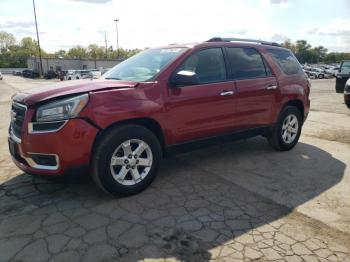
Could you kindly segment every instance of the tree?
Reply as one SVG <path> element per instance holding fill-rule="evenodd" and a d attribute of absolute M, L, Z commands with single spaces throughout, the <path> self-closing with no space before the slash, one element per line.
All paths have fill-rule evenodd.
<path fill-rule="evenodd" d="M 292 43 L 290 39 L 286 39 L 281 45 L 281 46 L 289 49 L 294 53 L 296 53 L 296 48 L 295 44 Z"/>
<path fill-rule="evenodd" d="M 311 45 L 306 42 L 308 41 L 304 40 L 297 40 L 296 43 L 296 49 L 295 54 L 298 59 L 300 63 L 304 63 L 308 61 L 310 61 L 311 57 L 310 51 L 311 47 Z"/>
<path fill-rule="evenodd" d="M 317 46 L 319 47 L 315 47 L 314 46 L 313 51 L 316 57 L 317 62 L 324 61 L 325 58 L 328 51 L 328 49 L 322 46 Z"/>
<path fill-rule="evenodd" d="M 14 36 L 10 33 L 8 33 L 4 31 L 0 31 L 0 53 L 6 52 L 10 46 L 14 46 L 16 44 L 16 40 Z"/>
<path fill-rule="evenodd" d="M 25 37 L 21 39 L 20 45 L 25 52 L 27 53 L 28 57 L 35 56 L 39 56 L 39 53 L 37 41 L 30 37 Z M 42 49 L 41 48 L 41 53 L 43 57 L 47 56 L 47 53 Z"/>
<path fill-rule="evenodd" d="M 106 52 L 105 48 L 101 46 L 101 47 L 95 44 L 90 44 L 87 49 L 88 54 L 89 58 L 94 59 L 101 59 L 105 58 L 106 54 Z"/>
<path fill-rule="evenodd" d="M 62 49 L 60 50 L 59 50 L 54 53 L 54 57 L 57 58 L 64 58 L 67 54 L 68 53 L 64 50 Z"/>
<path fill-rule="evenodd" d="M 85 48 L 81 46 L 77 45 L 79 46 L 76 46 L 70 49 L 69 50 L 66 57 L 71 58 L 75 58 L 80 59 L 87 58 L 87 52 Z"/>

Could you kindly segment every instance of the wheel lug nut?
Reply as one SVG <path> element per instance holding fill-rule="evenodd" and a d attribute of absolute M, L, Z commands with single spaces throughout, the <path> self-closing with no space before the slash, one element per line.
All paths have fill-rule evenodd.
<path fill-rule="evenodd" d="M 131 153 L 129 156 L 128 154 L 128 158 L 131 159 L 132 157 Z"/>
<path fill-rule="evenodd" d="M 136 160 L 136 164 L 140 163 L 139 162 L 139 160 Z"/>
<path fill-rule="evenodd" d="M 127 164 L 126 169 L 130 169 L 130 165 L 128 165 Z"/>
<path fill-rule="evenodd" d="M 135 166 L 132 166 L 132 169 L 135 169 Z"/>
<path fill-rule="evenodd" d="M 134 155 L 135 160 L 138 156 L 136 155 Z"/>
<path fill-rule="evenodd" d="M 130 163 L 129 162 L 127 159 L 123 162 L 126 164 Z"/>

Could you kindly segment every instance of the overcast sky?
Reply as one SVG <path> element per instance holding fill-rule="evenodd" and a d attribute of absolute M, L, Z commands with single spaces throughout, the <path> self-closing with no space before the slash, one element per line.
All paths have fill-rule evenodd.
<path fill-rule="evenodd" d="M 116 46 L 116 32 L 114 19 L 119 18 L 119 41 L 121 48 L 136 48 L 152 47 L 174 43 L 203 41 L 215 36 L 253 38 L 281 42 L 288 37 L 292 40 L 305 39 L 313 45 L 323 45 L 331 51 L 345 51 L 350 52 L 350 0 L 335 0 L 331 1 L 309 0 L 219 0 L 211 1 L 179 0 L 173 1 L 159 0 L 36 0 L 36 6 L 41 45 L 46 50 L 51 52 L 60 49 L 68 49 L 76 44 L 86 46 L 92 42 L 104 46 L 104 36 L 106 32 L 108 45 Z M 25 36 L 35 37 L 35 31 L 32 0 L 0 0 L 0 30 L 4 30 L 13 34 L 19 39 Z"/>

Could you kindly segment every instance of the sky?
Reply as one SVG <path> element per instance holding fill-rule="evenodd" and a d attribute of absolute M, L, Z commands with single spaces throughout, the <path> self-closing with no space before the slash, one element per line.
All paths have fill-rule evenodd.
<path fill-rule="evenodd" d="M 120 47 L 131 49 L 136 48 L 155 47 L 175 43 L 201 42 L 217 36 L 228 37 L 250 38 L 282 42 L 287 38 L 292 40 L 305 39 L 313 46 L 323 45 L 330 51 L 350 52 L 350 0 L 251 0 L 178 0 L 174 1 L 158 0 L 35 0 L 41 46 L 45 51 L 52 52 L 62 49 L 66 50 L 76 45 L 86 46 L 92 43 L 104 46 L 106 37 L 108 46 L 116 47 L 117 43 L 116 26 L 114 19 L 118 19 L 119 39 Z M 32 0 L 0 0 L 0 29 L 13 34 L 18 40 L 26 36 L 36 37 Z"/>

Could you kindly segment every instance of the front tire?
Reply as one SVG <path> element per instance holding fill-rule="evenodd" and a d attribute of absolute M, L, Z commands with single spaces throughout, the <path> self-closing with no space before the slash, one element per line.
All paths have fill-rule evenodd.
<path fill-rule="evenodd" d="M 93 178 L 96 184 L 105 191 L 113 195 L 117 195 L 124 196 L 139 193 L 148 187 L 154 179 L 157 173 L 161 156 L 161 147 L 158 139 L 150 130 L 142 126 L 134 125 L 116 126 L 110 130 L 100 138 L 94 151 L 92 164 L 93 168 Z"/>
<path fill-rule="evenodd" d="M 346 101 L 344 101 L 347 107 L 350 109 L 350 100 L 345 99 L 345 96 L 344 99 Z"/>
<path fill-rule="evenodd" d="M 290 106 L 286 106 L 280 114 L 279 119 L 268 138 L 270 145 L 275 149 L 279 151 L 286 151 L 292 149 L 298 142 L 301 133 L 302 125 L 302 116 L 300 111 L 296 107 Z"/>

